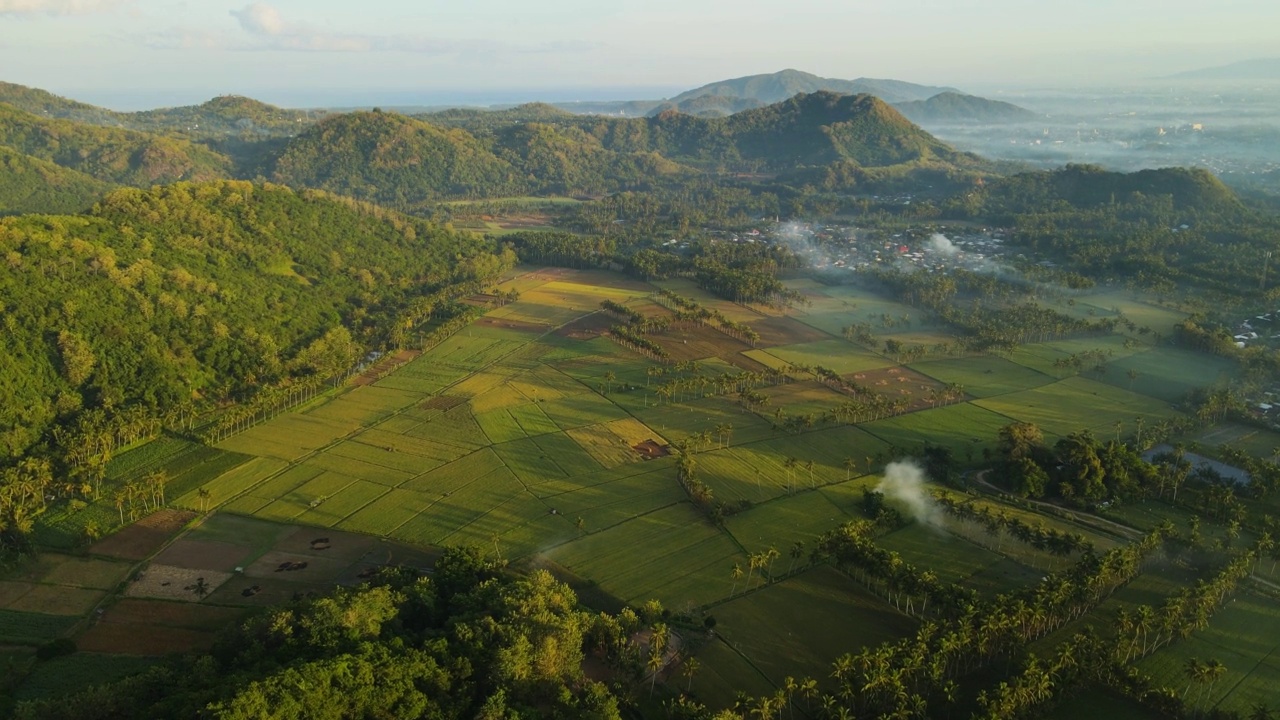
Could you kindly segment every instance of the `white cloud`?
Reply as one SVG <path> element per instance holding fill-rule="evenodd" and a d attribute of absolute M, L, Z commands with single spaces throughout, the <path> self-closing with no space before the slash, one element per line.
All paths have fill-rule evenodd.
<path fill-rule="evenodd" d="M 39 15 L 57 16 L 82 15 L 109 11 L 124 4 L 129 0 L 0 0 L 0 15 L 34 16 Z"/>
<path fill-rule="evenodd" d="M 231 11 L 231 15 L 239 20 L 241 27 L 250 33 L 257 35 L 278 36 L 285 32 L 285 24 L 277 9 L 262 2 L 255 2 L 238 11 Z"/>

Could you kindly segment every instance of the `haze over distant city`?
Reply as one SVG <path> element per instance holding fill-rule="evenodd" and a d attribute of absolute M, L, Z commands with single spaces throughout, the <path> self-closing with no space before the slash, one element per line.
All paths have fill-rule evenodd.
<path fill-rule="evenodd" d="M 1279 56 L 1280 4 L 1267 0 L 1231 0 L 1209 4 L 1178 0 L 1081 1 L 1055 5 L 997 0 L 923 0 L 919 3 L 752 0 L 545 0 L 535 3 L 506 0 L 373 0 L 357 3 L 328 0 L 276 0 L 248 3 L 243 0 L 0 0 L 0 64 L 5 79 L 121 109 L 199 102 L 217 94 L 244 94 L 285 105 L 410 104 L 663 97 L 712 80 L 795 67 L 829 77 L 883 77 L 976 89 L 1033 85 L 1123 84 L 1251 58 Z"/>

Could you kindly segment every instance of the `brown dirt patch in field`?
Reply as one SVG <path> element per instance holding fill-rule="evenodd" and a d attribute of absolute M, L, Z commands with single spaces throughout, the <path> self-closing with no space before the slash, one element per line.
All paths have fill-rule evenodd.
<path fill-rule="evenodd" d="M 123 598 L 106 610 L 100 621 L 121 624 L 148 624 L 197 630 L 216 631 L 243 616 L 244 612 L 240 609 L 201 604 L 131 598 Z"/>
<path fill-rule="evenodd" d="M 904 367 L 892 367 L 845 375 L 846 379 L 867 387 L 890 400 L 904 399 L 910 403 L 906 411 L 910 412 L 942 405 L 936 404 L 930 399 L 932 391 L 942 389 L 944 385 L 933 379 Z"/>
<path fill-rule="evenodd" d="M 29 592 L 33 585 L 30 583 L 11 581 L 0 581 L 0 608 L 9 609 L 11 604 L 17 601 L 23 596 Z"/>
<path fill-rule="evenodd" d="M 208 569 L 224 572 L 231 572 L 245 560 L 252 552 L 251 548 L 226 542 L 186 539 L 177 540 L 156 557 L 155 561 L 160 564 L 199 570 Z"/>
<path fill-rule="evenodd" d="M 193 590 L 200 577 L 203 577 L 210 594 L 230 578 L 232 573 L 203 569 L 194 569 L 155 564 L 151 564 L 136 576 L 125 590 L 125 595 L 132 597 L 148 597 L 189 601 L 194 602 L 200 599 Z"/>
<path fill-rule="evenodd" d="M 715 357 L 724 358 L 738 354 L 743 351 L 751 349 L 749 345 L 726 335 L 709 327 L 696 326 L 687 329 L 673 328 L 661 333 L 648 336 L 663 347 L 674 361 L 703 360 Z"/>
<path fill-rule="evenodd" d="M 133 623 L 124 624 L 101 622 L 92 627 L 76 639 L 77 647 L 82 651 L 144 656 L 158 656 L 207 650 L 211 648 L 216 638 L 216 633 L 186 629 Z"/>
<path fill-rule="evenodd" d="M 830 335 L 790 317 L 771 317 L 748 323 L 761 337 L 756 347 L 772 347 L 820 341 L 830 339 Z"/>
<path fill-rule="evenodd" d="M 352 384 L 359 386 L 371 385 L 391 369 L 405 364 L 419 356 L 421 351 L 402 349 L 392 354 L 385 356 L 358 376 L 352 380 Z"/>
<path fill-rule="evenodd" d="M 437 410 L 444 412 L 468 403 L 468 399 L 463 397 L 447 395 L 440 395 L 431 397 L 419 404 L 419 408 L 425 410 Z"/>
<path fill-rule="evenodd" d="M 522 321 L 506 318 L 484 317 L 475 321 L 473 324 L 478 327 L 488 327 L 511 330 L 536 334 L 540 334 L 548 330 L 548 325 Z"/>
<path fill-rule="evenodd" d="M 101 555 L 128 560 L 141 560 L 147 558 L 161 548 L 165 542 L 193 519 L 197 513 L 170 509 L 163 509 L 143 518 L 112 535 L 94 544 L 90 549 L 91 554 Z"/>
<path fill-rule="evenodd" d="M 247 577 L 239 576 L 229 581 L 210 597 L 209 602 L 221 605 L 229 605 L 241 607 L 264 607 L 279 606 L 309 594 L 316 595 L 326 593 L 332 589 L 332 585 L 306 582 L 295 582 L 288 580 Z"/>
<path fill-rule="evenodd" d="M 86 614 L 95 605 L 105 597 L 105 591 L 52 585 L 32 584 L 25 594 L 7 604 L 9 610 L 67 616 L 78 616 Z"/>
<path fill-rule="evenodd" d="M 611 327 L 621 321 L 606 313 L 602 312 L 596 312 L 568 323 L 555 331 L 555 335 L 578 340 L 591 340 L 603 334 Z"/>
<path fill-rule="evenodd" d="M 273 550 L 286 553 L 292 553 L 336 561 L 355 562 L 366 556 L 374 548 L 375 538 L 365 535 L 359 535 L 332 530 L 324 530 L 305 528 L 273 546 Z"/>
<path fill-rule="evenodd" d="M 670 453 L 667 447 L 659 444 L 653 440 L 650 439 L 632 446 L 632 449 L 638 453 L 646 460 L 668 456 Z"/>
<path fill-rule="evenodd" d="M 246 568 L 243 574 L 248 578 L 276 578 L 293 582 L 331 583 L 352 563 L 338 559 L 325 558 L 307 554 L 286 552 L 274 550 L 265 554 Z"/>

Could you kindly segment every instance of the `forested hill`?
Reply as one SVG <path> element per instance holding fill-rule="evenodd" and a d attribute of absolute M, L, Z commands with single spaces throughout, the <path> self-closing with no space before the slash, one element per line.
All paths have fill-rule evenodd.
<path fill-rule="evenodd" d="M 1017 174 L 996 182 L 986 191 L 987 213 L 1024 212 L 1044 212 L 1063 202 L 1075 208 L 1091 208 L 1131 201 L 1135 197 L 1166 198 L 1171 207 L 1188 214 L 1230 212 L 1240 209 L 1241 203 L 1233 191 L 1208 170 L 1197 168 L 1168 168 L 1145 170 L 1129 173 L 1112 172 L 1095 165 L 1069 165 L 1058 171 Z"/>
<path fill-rule="evenodd" d="M 901 102 L 926 99 L 939 93 L 955 90 L 951 88 L 925 86 L 897 80 L 864 78 L 849 80 L 826 78 L 792 69 L 774 73 L 749 76 L 711 83 L 677 95 L 670 100 L 677 104 L 699 97 L 710 96 L 732 97 L 754 100 L 764 103 L 776 103 L 799 95 L 825 91 L 846 94 L 872 94 L 887 102 Z"/>
<path fill-rule="evenodd" d="M 105 182 L 141 186 L 188 180 L 198 181 L 230 177 L 233 164 L 227 157 L 200 145 L 185 140 L 123 129 L 100 127 L 74 121 L 38 116 L 0 102 L 0 146 L 83 173 Z"/>
<path fill-rule="evenodd" d="M 1033 121 L 1040 116 L 1029 110 L 1010 103 L 957 93 L 946 92 L 924 100 L 897 103 L 893 106 L 912 122 L 923 124 L 992 124 Z"/>
<path fill-rule="evenodd" d="M 9 148 L 0 146 L 0 216 L 32 212 L 75 213 L 88 209 L 113 186 L 67 168 L 17 152 Z"/>
<path fill-rule="evenodd" d="M 199 105 L 171 107 L 134 112 L 119 112 L 61 97 L 43 90 L 0 81 L 0 102 L 41 117 L 70 120 L 93 125 L 167 134 L 178 134 L 194 139 L 217 139 L 227 137 L 244 137 L 291 136 L 328 114 L 324 111 L 288 110 L 242 96 L 219 96 Z"/>
<path fill-rule="evenodd" d="M 363 348 L 383 343 L 392 319 L 407 303 L 448 283 L 490 275 L 502 262 L 481 239 L 316 192 L 227 181 L 202 184 L 181 183 L 147 191 L 124 189 L 109 194 L 86 216 L 27 215 L 0 220 L 0 303 L 5 309 L 0 345 L 0 398 L 0 456 L 22 455 L 57 419 L 70 426 L 85 413 L 137 411 L 155 417 L 186 402 L 246 396 L 274 383 L 346 369 Z"/>

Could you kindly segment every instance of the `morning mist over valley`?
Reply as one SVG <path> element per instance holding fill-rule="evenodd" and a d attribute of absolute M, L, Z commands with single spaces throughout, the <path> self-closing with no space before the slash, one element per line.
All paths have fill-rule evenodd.
<path fill-rule="evenodd" d="M 1107 718 L 1264 720 L 1280 713 L 1280 160 L 1280 7 L 1265 2 L 889 3 L 547 0 L 543 3 L 292 0 L 0 0 L 0 717 L 61 720 L 148 718 L 389 718 L 770 720 Z"/>

